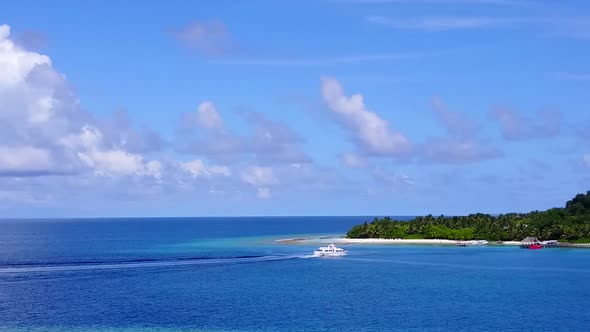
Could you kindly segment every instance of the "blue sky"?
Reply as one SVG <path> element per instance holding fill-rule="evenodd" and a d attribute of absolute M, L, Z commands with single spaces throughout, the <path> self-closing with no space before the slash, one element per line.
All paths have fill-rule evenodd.
<path fill-rule="evenodd" d="M 577 193 L 590 189 L 590 12 L 590 3 L 585 1 L 465 0 L 384 0 L 228 1 L 174 1 L 143 3 L 106 1 L 4 2 L 0 14 L 0 120 L 0 214 L 4 217 L 297 215 L 399 215 L 521 212 L 558 206 Z"/>

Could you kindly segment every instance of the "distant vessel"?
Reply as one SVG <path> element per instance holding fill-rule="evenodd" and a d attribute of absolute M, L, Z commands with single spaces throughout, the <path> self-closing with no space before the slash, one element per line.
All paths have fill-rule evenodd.
<path fill-rule="evenodd" d="M 487 245 L 488 243 L 488 241 L 484 240 L 471 240 L 469 241 L 458 241 L 457 244 L 459 246 L 478 246 Z"/>
<path fill-rule="evenodd" d="M 521 248 L 526 249 L 541 249 L 544 247 L 544 243 L 540 241 L 537 237 L 527 237 L 521 241 Z M 553 244 L 552 241 L 551 244 Z"/>
<path fill-rule="evenodd" d="M 314 256 L 323 257 L 337 257 L 346 256 L 348 252 L 345 250 L 341 248 L 336 247 L 334 244 L 330 244 L 326 247 L 320 247 L 318 250 L 314 251 Z"/>

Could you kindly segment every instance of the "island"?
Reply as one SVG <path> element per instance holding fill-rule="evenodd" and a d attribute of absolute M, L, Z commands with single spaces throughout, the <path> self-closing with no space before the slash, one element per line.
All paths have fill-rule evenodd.
<path fill-rule="evenodd" d="M 520 241 L 525 238 L 532 237 L 543 239 L 555 239 L 561 242 L 582 243 L 590 243 L 590 190 L 585 194 L 579 194 L 565 204 L 564 208 L 554 208 L 544 211 L 535 211 L 528 213 L 513 213 L 494 215 L 480 213 L 463 216 L 420 216 L 408 221 L 396 220 L 388 217 L 382 218 L 376 218 L 371 222 L 353 226 L 346 235 L 346 239 L 393 239 L 410 240 L 433 239 L 453 241 L 461 241 L 477 239 L 492 241 Z"/>

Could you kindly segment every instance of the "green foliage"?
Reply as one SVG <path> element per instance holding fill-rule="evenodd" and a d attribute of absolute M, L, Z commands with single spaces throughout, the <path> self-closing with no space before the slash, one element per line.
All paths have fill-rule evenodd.
<path fill-rule="evenodd" d="M 579 194 L 571 200 L 566 203 L 566 210 L 569 214 L 573 215 L 590 214 L 590 190 L 585 194 Z"/>
<path fill-rule="evenodd" d="M 565 208 L 555 208 L 544 211 L 535 211 L 525 214 L 512 213 L 495 216 L 479 213 L 466 216 L 459 216 L 447 217 L 443 216 L 435 217 L 431 215 L 416 218 L 410 221 L 404 221 L 394 220 L 388 217 L 380 219 L 375 218 L 372 222 L 354 226 L 347 234 L 347 238 L 395 238 L 412 239 L 431 238 L 461 240 L 482 239 L 496 241 L 521 240 L 528 236 L 535 236 L 541 239 L 556 239 L 572 242 L 590 242 L 590 190 L 585 194 L 580 194 L 568 202 Z"/>

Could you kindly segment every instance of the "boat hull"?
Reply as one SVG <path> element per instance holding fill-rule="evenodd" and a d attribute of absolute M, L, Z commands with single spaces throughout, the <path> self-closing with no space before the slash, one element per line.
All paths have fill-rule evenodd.
<path fill-rule="evenodd" d="M 347 255 L 347 252 L 339 253 L 327 253 L 319 251 L 314 251 L 314 256 L 319 257 L 342 257 Z"/>
<path fill-rule="evenodd" d="M 521 248 L 524 249 L 529 249 L 536 250 L 541 249 L 545 246 L 538 244 L 527 244 L 525 245 L 521 245 Z"/>

